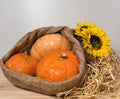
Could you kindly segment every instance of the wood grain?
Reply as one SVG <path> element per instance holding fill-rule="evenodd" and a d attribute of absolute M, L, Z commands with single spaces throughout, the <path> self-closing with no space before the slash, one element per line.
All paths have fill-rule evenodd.
<path fill-rule="evenodd" d="M 34 92 L 26 90 L 13 86 L 12 83 L 9 82 L 3 74 L 1 68 L 0 69 L 0 99 L 53 99 L 56 97 L 49 96 Z"/>
<path fill-rule="evenodd" d="M 9 82 L 3 74 L 1 68 L 0 69 L 0 99 L 54 99 L 57 97 L 49 96 L 42 94 L 26 90 L 13 86 L 12 83 Z M 105 99 L 120 99 L 120 89 L 115 92 L 110 94 L 108 94 L 102 98 Z"/>

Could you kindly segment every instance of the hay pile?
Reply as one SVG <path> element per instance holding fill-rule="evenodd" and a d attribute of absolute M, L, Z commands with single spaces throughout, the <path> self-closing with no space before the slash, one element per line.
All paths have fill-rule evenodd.
<path fill-rule="evenodd" d="M 85 80 L 84 84 L 82 88 L 74 88 L 70 90 L 63 92 L 57 94 L 58 99 L 59 98 L 61 97 L 65 99 L 99 99 L 103 97 L 106 92 L 112 92 L 118 89 L 118 87 L 120 84 L 120 61 L 118 55 L 115 54 L 112 50 L 108 57 L 106 57 L 101 61 L 98 60 L 92 57 L 91 55 L 87 54 L 86 55 L 88 70 L 87 74 L 86 72 Z"/>

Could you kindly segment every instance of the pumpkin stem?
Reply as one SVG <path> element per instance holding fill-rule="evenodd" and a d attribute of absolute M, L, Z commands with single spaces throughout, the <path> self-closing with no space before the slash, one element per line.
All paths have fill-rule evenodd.
<path fill-rule="evenodd" d="M 60 59 L 64 59 L 68 58 L 66 54 L 67 53 L 61 53 L 60 55 Z"/>

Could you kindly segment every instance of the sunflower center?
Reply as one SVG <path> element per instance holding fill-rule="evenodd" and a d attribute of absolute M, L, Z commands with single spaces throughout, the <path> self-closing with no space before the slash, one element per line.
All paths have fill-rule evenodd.
<path fill-rule="evenodd" d="M 83 28 L 87 29 L 89 27 L 87 26 L 83 26 L 85 25 L 81 26 L 80 31 L 83 31 Z"/>
<path fill-rule="evenodd" d="M 102 43 L 99 37 L 94 35 L 92 35 L 90 39 L 90 43 L 91 43 L 93 48 L 97 50 L 98 49 L 101 47 L 101 43 Z"/>

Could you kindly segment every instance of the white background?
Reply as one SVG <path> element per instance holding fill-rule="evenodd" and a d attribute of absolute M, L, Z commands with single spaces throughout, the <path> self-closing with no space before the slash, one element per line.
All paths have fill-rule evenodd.
<path fill-rule="evenodd" d="M 112 41 L 112 43 L 111 47 L 118 53 L 120 53 L 120 0 L 0 0 L 0 57 L 2 57 L 20 38 L 28 32 L 40 27 L 45 26 L 60 26 L 65 25 L 74 28 L 76 27 L 76 23 L 80 22 L 84 22 L 85 20 L 97 25 L 106 31 L 109 37 Z"/>

